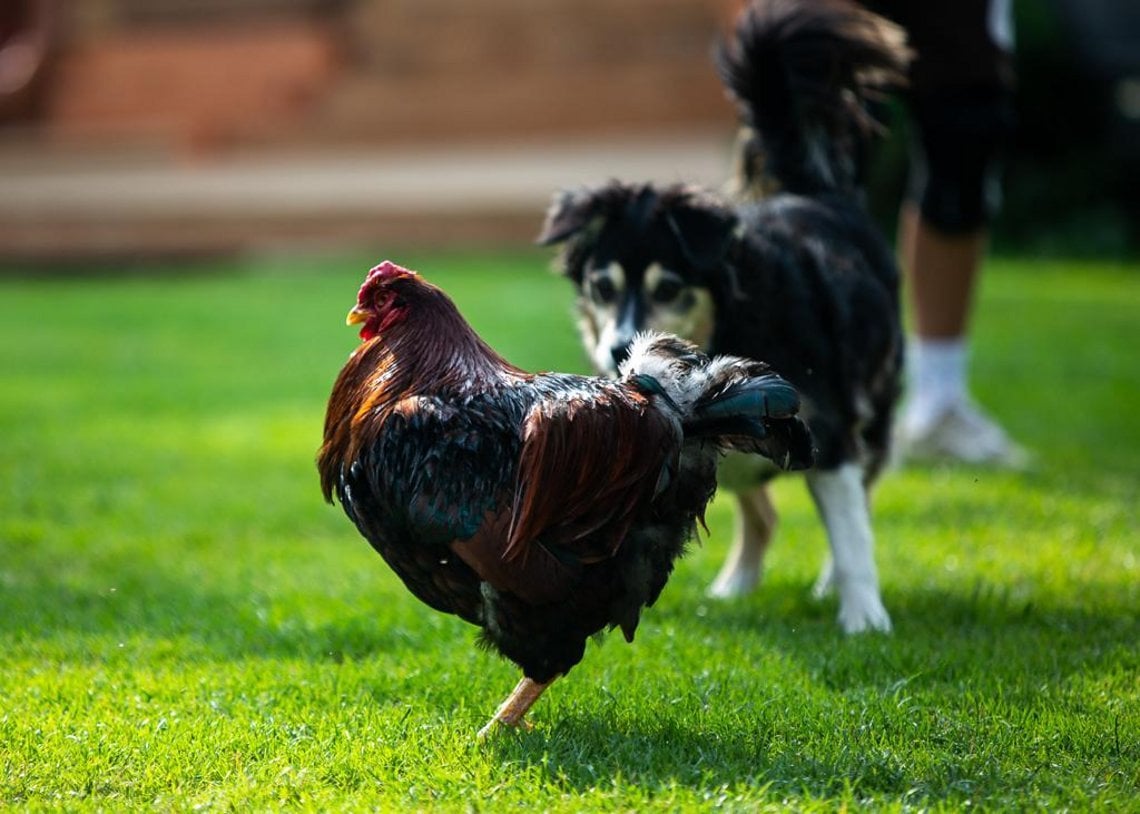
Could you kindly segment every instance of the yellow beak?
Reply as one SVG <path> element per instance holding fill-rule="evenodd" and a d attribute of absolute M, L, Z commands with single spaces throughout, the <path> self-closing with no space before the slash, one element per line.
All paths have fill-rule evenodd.
<path fill-rule="evenodd" d="M 349 326 L 366 322 L 369 317 L 368 311 L 356 305 L 348 314 L 346 318 L 346 325 L 350 325 Z"/>

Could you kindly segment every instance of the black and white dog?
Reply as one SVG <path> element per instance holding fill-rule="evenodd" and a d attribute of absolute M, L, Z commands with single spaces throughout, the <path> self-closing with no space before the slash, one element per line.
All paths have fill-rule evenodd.
<path fill-rule="evenodd" d="M 899 316 L 897 268 L 889 247 L 864 210 L 857 182 L 858 153 L 874 126 L 864 106 L 873 89 L 900 81 L 909 56 L 900 29 L 845 0 L 759 0 L 741 15 L 732 40 L 718 51 L 718 68 L 743 117 L 735 188 L 728 200 L 693 187 L 611 184 L 559 194 L 551 207 L 538 242 L 546 245 L 564 243 L 560 269 L 577 286 L 581 336 L 596 369 L 613 375 L 639 330 L 678 333 L 711 353 L 743 355 L 765 361 L 800 390 L 816 449 L 816 466 L 806 474 L 807 483 L 826 528 L 831 554 L 814 589 L 819 596 L 835 587 L 839 595 L 839 623 L 846 632 L 890 629 L 890 618 L 880 598 L 867 493 L 887 458 L 893 409 L 899 395 L 903 345 Z M 765 484 L 777 472 L 756 456 L 727 460 L 721 481 L 738 495 L 740 513 L 733 549 L 710 591 L 723 598 L 744 593 L 756 586 L 776 518 Z"/>

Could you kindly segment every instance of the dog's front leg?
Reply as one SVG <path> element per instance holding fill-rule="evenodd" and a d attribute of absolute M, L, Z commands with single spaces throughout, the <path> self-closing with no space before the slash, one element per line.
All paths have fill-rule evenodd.
<path fill-rule="evenodd" d="M 854 633 L 870 630 L 889 631 L 891 626 L 890 618 L 881 600 L 874 554 L 874 544 L 867 496 L 860 467 L 852 462 L 831 470 L 814 470 L 807 473 L 807 483 L 826 528 L 831 553 L 830 580 L 839 593 L 839 623 L 846 633 Z M 827 583 L 828 569 L 826 565 L 816 592 Z"/>
<path fill-rule="evenodd" d="M 777 513 L 770 499 L 766 485 L 744 489 L 736 493 L 738 508 L 733 545 L 718 575 L 707 591 L 710 596 L 718 598 L 729 598 L 746 594 L 753 590 L 759 582 L 762 571 L 764 557 L 774 531 L 777 520 Z"/>

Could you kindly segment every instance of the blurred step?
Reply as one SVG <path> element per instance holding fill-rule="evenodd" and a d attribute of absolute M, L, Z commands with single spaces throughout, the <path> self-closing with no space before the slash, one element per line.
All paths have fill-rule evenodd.
<path fill-rule="evenodd" d="M 519 142 L 495 145 L 354 152 L 263 152 L 192 161 L 172 160 L 153 153 L 132 163 L 121 155 L 104 163 L 91 154 L 72 153 L 52 161 L 11 150 L 0 152 L 0 259 L 38 261 L 96 256 L 113 257 L 155 254 L 188 254 L 247 250 L 302 242 L 417 245 L 492 243 L 529 245 L 539 230 L 546 208 L 557 190 L 621 178 L 630 181 L 693 182 L 715 187 L 726 176 L 731 132 L 703 130 L 648 137 L 567 142 Z"/>

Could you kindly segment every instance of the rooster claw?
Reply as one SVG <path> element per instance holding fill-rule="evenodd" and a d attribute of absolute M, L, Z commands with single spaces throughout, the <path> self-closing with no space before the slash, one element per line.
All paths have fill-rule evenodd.
<path fill-rule="evenodd" d="M 502 719 L 497 716 L 491 719 L 477 734 L 477 739 L 480 743 L 485 742 L 495 731 L 500 731 L 505 727 L 509 727 L 517 731 L 522 730 L 530 733 L 534 728 L 534 724 L 526 719 L 521 719 L 513 722 Z"/>

